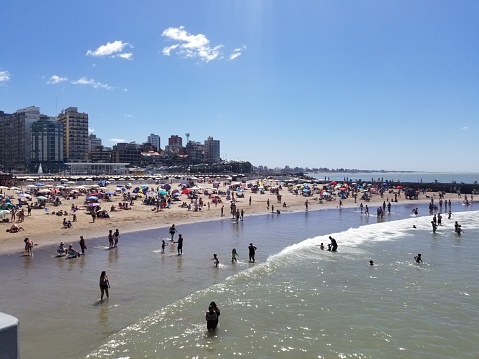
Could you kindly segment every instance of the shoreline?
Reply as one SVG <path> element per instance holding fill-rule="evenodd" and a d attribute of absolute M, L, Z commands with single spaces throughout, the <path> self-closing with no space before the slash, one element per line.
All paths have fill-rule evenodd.
<path fill-rule="evenodd" d="M 32 210 L 32 216 L 26 216 L 24 223 L 17 223 L 25 230 L 12 234 L 5 231 L 12 223 L 0 223 L 0 255 L 16 253 L 23 250 L 25 237 L 33 241 L 36 246 L 50 246 L 58 245 L 60 241 L 72 244 L 77 250 L 80 236 L 84 237 L 87 244 L 90 239 L 106 237 L 110 229 L 114 230 L 118 228 L 121 234 L 151 230 L 165 231 L 164 237 L 168 237 L 167 229 L 173 224 L 177 226 L 218 220 L 231 216 L 230 209 L 230 203 L 222 197 L 223 203 L 216 205 L 210 203 L 210 210 L 205 204 L 210 200 L 204 195 L 199 195 L 205 202 L 204 208 L 198 212 L 179 207 L 182 202 L 190 203 L 185 195 L 181 195 L 179 202 L 173 202 L 171 208 L 153 212 L 154 206 L 142 204 L 140 199 L 135 200 L 131 210 L 121 210 L 117 212 L 109 212 L 112 218 L 98 219 L 93 223 L 90 215 L 83 211 L 85 198 L 82 196 L 74 200 L 67 200 L 62 198 L 63 203 L 57 207 L 49 206 L 49 213 L 62 210 L 69 213 L 65 216 L 58 216 L 54 214 L 48 214 L 42 209 Z M 263 194 L 250 192 L 245 189 L 244 198 L 237 199 L 236 208 L 245 210 L 245 218 L 254 215 L 265 215 L 277 210 L 289 213 L 305 211 L 305 201 L 309 202 L 309 211 L 339 208 L 339 199 L 317 203 L 318 195 L 306 196 L 291 193 L 286 187 L 279 191 L 282 199 L 279 204 L 276 195 L 267 191 Z M 358 200 L 354 203 L 354 198 L 350 196 L 342 201 L 342 208 L 350 208 L 359 207 L 361 202 L 369 207 L 371 216 L 376 216 L 375 211 L 377 207 L 382 206 L 383 202 L 394 199 L 394 195 L 386 192 L 383 199 L 379 194 L 373 194 L 369 202 Z M 408 203 L 415 203 L 419 206 L 430 203 L 432 197 L 438 201 L 439 195 L 430 191 L 425 194 L 421 194 L 417 200 L 410 200 L 398 196 L 398 202 L 391 202 L 393 206 Z M 81 208 L 77 213 L 77 222 L 72 222 L 73 228 L 63 229 L 62 219 L 73 220 L 69 209 L 72 204 Z M 113 205 L 119 207 L 118 203 L 123 201 L 123 196 L 111 196 L 113 202 L 100 202 L 106 209 Z M 219 189 L 226 191 L 228 184 L 221 184 Z M 451 199 L 456 194 L 446 194 L 446 199 Z M 221 206 L 224 206 L 224 216 L 221 218 Z M 114 190 L 115 185 L 109 185 L 108 190 Z M 281 206 L 284 201 L 288 207 Z M 251 195 L 251 204 L 247 203 Z M 267 205 L 268 199 L 270 206 Z"/>

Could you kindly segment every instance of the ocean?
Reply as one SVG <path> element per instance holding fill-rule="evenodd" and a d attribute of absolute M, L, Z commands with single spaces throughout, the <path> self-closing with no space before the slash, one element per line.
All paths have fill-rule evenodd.
<path fill-rule="evenodd" d="M 87 255 L 77 259 L 53 258 L 54 248 L 36 249 L 33 258 L 12 255 L 0 257 L 0 310 L 20 318 L 21 358 L 234 358 L 412 358 L 477 358 L 479 351 L 477 324 L 479 317 L 479 296 L 477 256 L 479 248 L 479 212 L 472 206 L 465 207 L 456 198 L 452 198 L 452 219 L 443 216 L 443 224 L 433 235 L 426 203 L 418 206 L 414 201 L 393 205 L 392 212 L 383 219 L 361 214 L 357 208 L 249 216 L 237 224 L 228 219 L 177 227 L 185 238 L 183 256 L 176 256 L 176 246 L 169 246 L 165 254 L 160 253 L 160 240 L 167 237 L 167 228 L 121 235 L 119 248 L 107 251 L 107 236 L 88 242 Z M 211 300 L 221 307 L 220 325 L 214 334 L 207 332 L 204 314 Z M 111 283 L 110 299 L 99 302 L 98 280 L 101 270 L 106 270 Z M 327 244 L 332 235 L 340 245 L 336 253 L 320 250 L 319 243 Z M 257 246 L 256 264 L 247 263 L 249 242 Z M 464 231 L 461 237 L 454 233 L 454 221 L 459 221 Z M 231 248 L 238 250 L 239 263 L 231 264 Z M 422 253 L 424 264 L 417 265 L 412 258 Z M 214 252 L 219 256 L 220 266 L 216 269 L 212 260 Z M 410 211 L 419 206 L 419 217 L 413 217 Z"/>
<path fill-rule="evenodd" d="M 308 173 L 307 175 L 321 180 L 325 180 L 325 176 L 329 181 L 342 181 L 348 178 L 354 180 L 370 181 L 373 180 L 403 182 L 434 183 L 436 180 L 440 183 L 448 184 L 451 183 L 461 184 L 459 183 L 473 184 L 479 182 L 479 173 L 475 172 L 468 173 L 446 172 L 353 172 L 355 173 L 347 172 L 343 173 L 330 173 L 326 174 L 322 173 Z"/>

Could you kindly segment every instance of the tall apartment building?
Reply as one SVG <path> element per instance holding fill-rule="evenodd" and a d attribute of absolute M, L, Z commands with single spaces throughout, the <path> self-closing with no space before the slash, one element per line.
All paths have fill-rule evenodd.
<path fill-rule="evenodd" d="M 31 125 L 40 118 L 40 111 L 39 107 L 31 106 L 24 109 L 17 110 L 14 114 L 6 114 L 2 112 L 0 119 L 0 148 L 0 165 L 7 171 L 18 171 L 22 172 L 26 171 L 30 164 L 31 160 Z"/>
<path fill-rule="evenodd" d="M 64 132 L 63 123 L 59 122 L 57 118 L 41 115 L 39 119 L 31 124 L 31 156 L 30 169 L 35 170 L 41 164 L 43 168 L 47 168 L 50 170 L 63 168 L 64 155 L 63 151 L 64 139 Z"/>
<path fill-rule="evenodd" d="M 58 114 L 58 119 L 64 126 L 64 148 L 65 162 L 87 162 L 88 160 L 89 143 L 88 124 L 88 113 L 79 113 L 77 107 L 70 107 Z"/>
<path fill-rule="evenodd" d="M 160 149 L 160 136 L 155 134 L 150 134 L 147 139 L 147 142 L 151 144 L 152 146 L 156 147 L 156 150 L 159 151 Z"/>
<path fill-rule="evenodd" d="M 207 140 L 204 142 L 205 146 L 205 158 L 206 162 L 211 163 L 215 163 L 220 161 L 221 160 L 220 155 L 220 141 L 218 140 L 214 140 L 213 137 L 209 136 Z"/>

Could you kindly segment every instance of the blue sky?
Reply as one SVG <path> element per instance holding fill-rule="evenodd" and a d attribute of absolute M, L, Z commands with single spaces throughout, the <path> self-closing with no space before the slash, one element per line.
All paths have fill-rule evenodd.
<path fill-rule="evenodd" d="M 290 1 L 278 0 L 198 1 L 25 0 L 0 2 L 0 110 L 9 113 L 28 106 L 39 106 L 44 114 L 52 116 L 71 105 L 89 114 L 91 130 L 109 147 L 119 140 L 144 142 L 150 133 L 159 134 L 163 148 L 169 136 L 190 133 L 190 139 L 203 142 L 208 136 L 221 140 L 221 157 L 230 160 L 248 160 L 255 165 L 402 170 L 437 171 L 478 171 L 479 81 L 479 1 L 383 1 Z"/>

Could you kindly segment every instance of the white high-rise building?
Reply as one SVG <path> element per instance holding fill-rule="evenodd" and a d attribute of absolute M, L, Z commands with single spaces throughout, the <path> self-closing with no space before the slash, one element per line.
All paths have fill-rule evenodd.
<path fill-rule="evenodd" d="M 147 142 L 151 144 L 152 146 L 156 147 L 157 150 L 160 150 L 160 136 L 155 134 L 150 134 L 147 139 Z"/>

